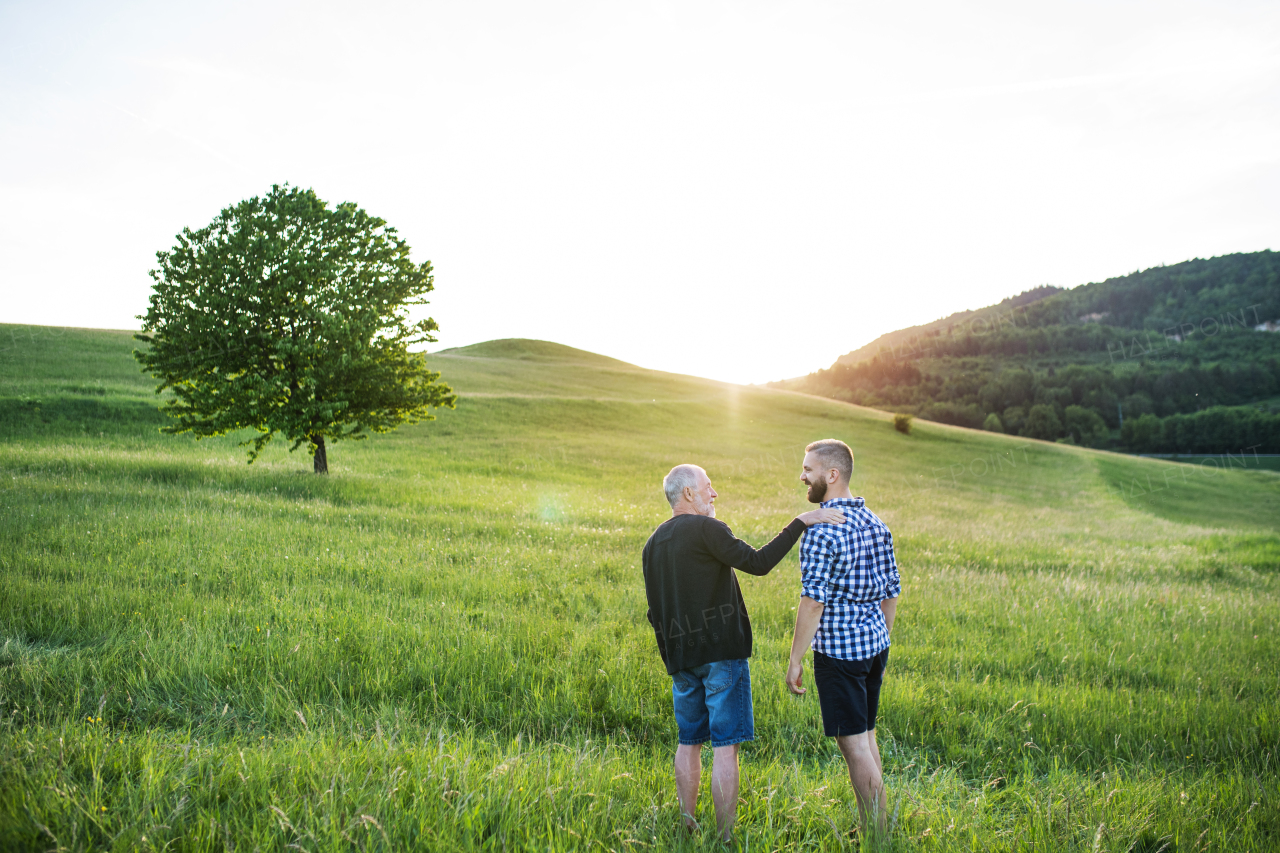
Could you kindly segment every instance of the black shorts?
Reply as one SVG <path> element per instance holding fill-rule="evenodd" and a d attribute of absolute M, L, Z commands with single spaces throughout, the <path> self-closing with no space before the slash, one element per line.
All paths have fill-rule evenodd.
<path fill-rule="evenodd" d="M 874 657 L 863 660 L 844 660 L 814 651 L 814 680 L 818 691 L 825 736 L 834 737 L 860 734 L 875 728 L 880 692 L 889 649 L 887 648 Z"/>

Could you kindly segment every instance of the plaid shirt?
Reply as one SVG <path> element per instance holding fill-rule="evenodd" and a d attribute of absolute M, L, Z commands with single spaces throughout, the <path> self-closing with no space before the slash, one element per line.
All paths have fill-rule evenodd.
<path fill-rule="evenodd" d="M 820 624 L 811 645 L 814 650 L 843 660 L 861 660 L 874 657 L 890 645 L 889 635 L 880 602 L 900 595 L 900 579 L 893 548 L 891 533 L 882 520 L 866 508 L 862 497 L 825 500 L 820 506 L 841 509 L 847 518 L 843 525 L 818 524 L 809 528 L 803 536 L 800 553 L 802 595 L 824 604 Z"/>

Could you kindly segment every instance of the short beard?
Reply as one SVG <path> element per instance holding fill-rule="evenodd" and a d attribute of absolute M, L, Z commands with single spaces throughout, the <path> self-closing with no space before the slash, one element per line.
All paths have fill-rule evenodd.
<path fill-rule="evenodd" d="M 814 503 L 821 503 L 827 493 L 828 485 L 825 479 L 809 484 L 807 496 L 809 502 Z"/>
<path fill-rule="evenodd" d="M 700 497 L 695 500 L 695 509 L 698 514 L 706 517 L 715 518 L 715 507 L 713 503 L 703 501 Z"/>

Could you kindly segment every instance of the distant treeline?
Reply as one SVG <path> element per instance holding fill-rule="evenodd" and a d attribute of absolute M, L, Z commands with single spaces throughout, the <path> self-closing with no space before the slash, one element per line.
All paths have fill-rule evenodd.
<path fill-rule="evenodd" d="M 946 372 L 926 372 L 915 364 L 877 358 L 854 366 L 839 364 L 811 376 L 814 386 L 831 396 L 862 405 L 910 412 L 928 420 L 1049 440 L 1066 439 L 1091 446 L 1114 446 L 1117 438 L 1124 448 L 1140 452 L 1236 452 L 1254 442 L 1235 444 L 1241 429 L 1258 429 L 1257 440 L 1274 442 L 1274 423 L 1280 424 L 1280 415 L 1260 412 L 1246 404 L 1280 394 L 1280 356 L 1234 366 L 1168 366 L 1146 363 L 1120 366 L 1076 365 L 1042 371 L 1006 367 L 982 358 L 929 364 Z M 1168 421 L 1174 431 L 1156 448 L 1150 424 Z M 1131 428 L 1140 418 L 1145 425 L 1137 435 Z M 1195 428 L 1184 426 L 1188 417 L 1199 419 Z M 1280 452 L 1280 445 L 1270 445 L 1260 452 Z"/>
<path fill-rule="evenodd" d="M 811 375 L 813 384 L 830 387 L 832 395 L 858 404 L 878 407 L 925 406 L 937 404 L 972 406 L 980 426 L 988 413 L 1003 417 L 1010 407 L 1028 408 L 1039 403 L 1054 405 L 1060 411 L 1073 404 L 1095 410 L 1109 427 L 1120 427 L 1120 417 L 1153 414 L 1161 416 L 1194 412 L 1217 405 L 1239 406 L 1280 394 L 1280 355 L 1234 365 L 1168 365 L 1144 362 L 1133 365 L 1073 365 L 1036 371 L 982 358 L 931 363 L 922 366 L 877 358 L 854 366 L 839 364 Z"/>
<path fill-rule="evenodd" d="M 1126 421 L 1120 434 L 1127 448 L 1140 453 L 1164 453 L 1239 452 L 1247 450 L 1259 453 L 1280 453 L 1280 415 L 1249 408 L 1214 407 L 1194 414 L 1170 416 L 1162 419 L 1149 413 Z M 1205 448 L 1233 448 L 1229 450 L 1205 450 Z"/>
<path fill-rule="evenodd" d="M 839 360 L 852 365 L 881 352 L 894 358 L 960 356 L 995 354 L 1010 356 L 1077 352 L 1108 351 L 1121 358 L 1131 357 L 1137 343 L 1139 352 L 1174 342 L 1210 339 L 1228 330 L 1257 327 L 1280 319 L 1280 253 L 1266 251 L 1187 261 L 1068 289 L 1043 285 L 979 310 L 961 312 L 919 327 L 891 332 Z"/>
<path fill-rule="evenodd" d="M 962 323 L 921 333 L 892 343 L 879 354 L 891 360 L 910 360 L 922 358 L 969 357 L 988 355 L 1017 358 L 1065 354 L 1085 355 L 1112 363 L 1135 359 L 1170 355 L 1183 344 L 1194 343 L 1208 358 L 1255 348 L 1257 337 L 1253 330 L 1264 322 L 1256 304 L 1188 321 L 1158 330 L 1139 330 L 1116 327 L 1097 320 L 1077 322 L 1071 325 L 1032 325 L 1031 308 L 1015 309 L 1003 314 L 974 318 Z"/>
<path fill-rule="evenodd" d="M 1042 287 L 981 311 L 963 313 L 916 330 L 885 335 L 876 355 L 851 363 L 841 361 L 789 385 L 871 407 L 912 413 L 928 420 L 1031 437 L 1141 452 L 1234 453 L 1252 447 L 1258 452 L 1280 452 L 1280 334 L 1258 330 L 1280 317 L 1280 255 L 1269 251 L 1184 262 L 1069 290 Z M 865 356 L 869 347 L 845 358 Z"/>
<path fill-rule="evenodd" d="M 1251 325 L 1280 318 L 1280 253 L 1263 251 L 1200 259 L 1150 269 L 1064 291 L 1028 305 L 1026 312 L 1031 326 L 1068 325 L 1091 315 L 1115 327 L 1159 332 L 1197 325 L 1213 317 L 1225 325 L 1228 313 Z"/>

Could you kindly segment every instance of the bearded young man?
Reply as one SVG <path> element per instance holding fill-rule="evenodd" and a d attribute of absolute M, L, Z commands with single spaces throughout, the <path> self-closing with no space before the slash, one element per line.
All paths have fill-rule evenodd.
<path fill-rule="evenodd" d="M 695 812 L 700 782 L 702 744 L 710 739 L 713 749 L 712 794 L 720 837 L 728 842 L 735 822 L 739 788 L 738 745 L 755 737 L 748 660 L 752 650 L 751 626 L 734 570 L 765 576 L 786 555 L 809 524 L 843 522 L 845 516 L 838 510 L 816 509 L 799 516 L 759 551 L 734 536 L 729 526 L 715 519 L 716 494 L 704 469 L 688 464 L 675 466 L 662 481 L 673 515 L 655 530 L 644 547 L 642 561 L 648 607 L 647 616 L 655 632 L 659 652 L 673 681 L 672 693 L 679 738 L 674 764 L 678 798 L 687 829 L 696 830 Z"/>
<path fill-rule="evenodd" d="M 808 488 L 808 501 L 845 512 L 846 521 L 833 525 L 824 524 L 806 531 L 801 547 L 801 594 L 786 681 L 792 693 L 801 695 L 804 652 L 812 645 L 814 652 L 814 680 L 817 685 L 825 735 L 835 738 L 848 767 L 859 808 L 861 826 L 866 830 L 872 823 L 881 834 L 886 826 L 887 796 L 883 783 L 881 759 L 875 737 L 876 715 L 901 583 L 889 528 L 848 490 L 854 463 L 852 450 L 843 441 L 828 439 L 807 445 L 800 479 Z"/>

